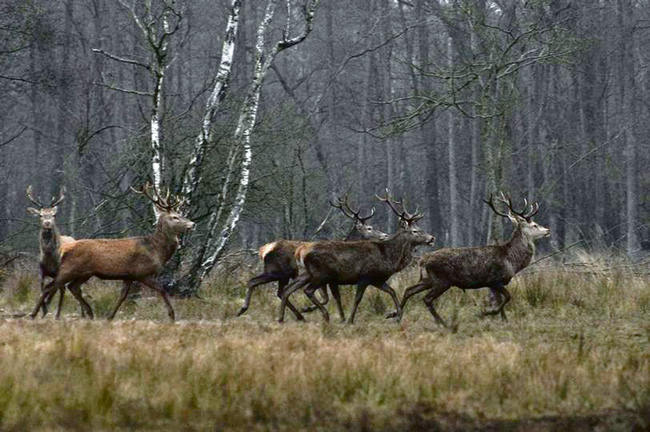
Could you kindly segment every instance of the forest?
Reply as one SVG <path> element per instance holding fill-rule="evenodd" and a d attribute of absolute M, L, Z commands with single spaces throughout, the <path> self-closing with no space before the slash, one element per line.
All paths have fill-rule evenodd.
<path fill-rule="evenodd" d="M 499 189 L 541 203 L 540 222 L 553 227 L 553 237 L 541 248 L 555 252 L 571 245 L 588 250 L 619 250 L 636 257 L 648 243 L 648 144 L 643 137 L 648 135 L 648 5 L 641 1 L 402 1 L 382 0 L 287 3 L 278 2 L 69 0 L 60 2 L 4 0 L 1 13 L 0 88 L 6 102 L 0 110 L 2 224 L 0 230 L 2 250 L 36 251 L 36 223 L 24 212 L 28 184 L 41 197 L 55 196 L 65 186 L 67 197 L 56 219 L 63 232 L 76 238 L 117 237 L 144 231 L 154 215 L 129 192 L 148 180 L 190 198 L 186 212 L 198 225 L 173 267 L 183 269 L 179 290 L 192 290 L 228 250 L 253 249 L 276 238 L 328 238 L 346 232 L 345 221 L 331 214 L 328 202 L 346 193 L 363 209 L 376 205 L 373 196 L 386 188 L 427 215 L 420 224 L 444 246 L 483 244 L 502 237 L 502 226 L 481 200 Z M 372 223 L 390 233 L 396 223 L 390 212 L 380 208 Z"/>
<path fill-rule="evenodd" d="M 0 341 L 0 430 L 107 429 L 273 430 L 643 430 L 649 426 L 650 191 L 650 0 L 1 0 L 0 9 L 0 163 Z M 402 321 L 383 319 L 394 307 L 387 290 L 369 290 L 354 324 L 325 323 L 317 311 L 298 324 L 290 312 L 284 325 L 275 323 L 283 285 L 246 293 L 266 265 L 264 247 L 281 239 L 312 241 L 363 237 L 384 239 L 411 229 L 426 237 L 390 281 L 399 319 L 410 287 L 426 273 L 417 261 L 437 249 L 503 244 L 533 217 L 541 233 L 530 266 L 513 279 L 502 319 L 476 315 L 482 305 L 502 299 L 504 286 L 491 287 L 491 298 L 473 289 L 451 290 L 435 303 L 448 324 L 441 327 L 430 296 L 410 303 Z M 148 235 L 175 216 L 185 223 L 178 247 L 157 274 L 166 308 L 143 289 L 129 295 L 129 281 L 116 302 L 119 284 L 94 279 L 83 287 L 86 305 L 67 295 L 62 319 L 24 319 L 40 311 L 39 244 L 48 205 L 56 208 L 56 226 L 63 237 L 90 241 Z M 339 311 L 353 317 L 361 300 L 344 288 Z M 494 197 L 522 209 L 519 218 L 502 214 L 492 206 Z M 77 300 L 85 278 L 66 285 Z M 310 300 L 298 292 L 290 298 L 303 308 Z M 353 213 L 372 216 L 353 226 Z M 311 299 L 326 317 L 328 308 Z M 152 288 L 151 279 L 135 279 Z"/>

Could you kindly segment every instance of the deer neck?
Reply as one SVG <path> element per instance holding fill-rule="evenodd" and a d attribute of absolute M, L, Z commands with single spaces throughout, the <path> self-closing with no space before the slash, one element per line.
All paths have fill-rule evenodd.
<path fill-rule="evenodd" d="M 60 234 L 56 226 L 54 226 L 50 229 L 41 229 L 40 238 L 40 246 L 41 254 L 52 253 L 56 252 L 58 254 L 59 249 L 60 245 Z"/>
<path fill-rule="evenodd" d="M 386 255 L 396 273 L 406 267 L 412 259 L 412 254 L 414 247 L 412 243 L 403 231 L 399 231 L 387 240 L 381 243 L 385 246 Z"/>
<path fill-rule="evenodd" d="M 61 260 L 60 245 L 60 235 L 55 225 L 50 229 L 41 229 L 39 242 L 40 254 L 40 260 L 41 271 L 45 271 L 45 274 L 54 275 L 58 272 Z"/>
<path fill-rule="evenodd" d="M 344 240 L 345 241 L 357 240 L 362 238 L 362 236 L 358 234 L 358 232 L 354 226 L 353 226 L 351 230 L 348 233 Z"/>
<path fill-rule="evenodd" d="M 178 248 L 180 243 L 178 236 L 176 233 L 168 229 L 159 221 L 156 228 L 156 231 L 152 234 L 151 239 L 154 246 L 154 251 L 159 257 L 161 262 L 163 263 L 167 262 Z"/>
<path fill-rule="evenodd" d="M 506 258 L 510 263 L 515 271 L 518 272 L 528 266 L 535 252 L 535 246 L 533 241 L 524 235 L 520 228 L 517 228 L 508 242 L 504 245 L 506 252 Z"/>

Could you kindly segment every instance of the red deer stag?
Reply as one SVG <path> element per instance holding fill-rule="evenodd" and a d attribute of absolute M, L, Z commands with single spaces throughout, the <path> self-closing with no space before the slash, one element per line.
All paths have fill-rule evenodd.
<path fill-rule="evenodd" d="M 61 236 L 55 222 L 58 206 L 65 199 L 65 188 L 61 187 L 58 199 L 53 196 L 49 206 L 45 206 L 38 198 L 34 197 L 31 184 L 26 189 L 26 196 L 37 208 L 28 207 L 26 211 L 40 218 L 39 252 L 40 284 L 41 292 L 43 292 L 46 277 L 54 279 L 58 272 L 61 260 L 61 248 L 63 244 L 73 242 L 75 238 L 68 236 Z M 42 311 L 44 317 L 47 314 L 48 301 L 43 304 Z M 60 295 L 60 302 L 63 296 L 63 289 Z"/>
<path fill-rule="evenodd" d="M 435 310 L 433 302 L 453 285 L 463 289 L 474 289 L 489 287 L 500 301 L 498 306 L 482 313 L 485 315 L 493 315 L 501 313 L 502 318 L 506 320 L 504 307 L 511 297 L 505 287 L 515 275 L 529 265 L 535 250 L 534 241 L 550 235 L 550 230 L 535 223 L 531 218 L 540 210 L 537 201 L 531 205 L 524 199 L 524 209 L 519 212 L 514 210 L 510 198 L 501 193 L 499 200 L 506 205 L 506 213 L 497 210 L 493 197 L 485 201 L 497 215 L 508 218 L 515 225 L 515 230 L 510 240 L 504 244 L 478 247 L 452 248 L 445 248 L 426 255 L 420 259 L 421 279 L 417 284 L 406 289 L 400 306 L 403 310 L 409 298 L 422 291 L 429 291 L 423 300 L 436 322 L 446 327 L 445 323 Z M 402 316 L 397 313 L 398 319 Z"/>
<path fill-rule="evenodd" d="M 402 206 L 402 211 L 398 211 L 394 205 L 399 203 L 388 197 L 388 190 L 386 197 L 376 197 L 386 203 L 399 218 L 402 225 L 397 232 L 384 241 L 371 240 L 351 241 L 322 241 L 304 245 L 296 249 L 296 258 L 306 269 L 284 292 L 280 309 L 279 322 L 283 322 L 286 304 L 290 295 L 297 290 L 303 288 L 305 293 L 320 310 L 325 321 L 329 321 L 328 311 L 315 299 L 314 292 L 318 287 L 328 284 L 357 284 L 355 303 L 348 322 L 353 324 L 357 309 L 367 286 L 372 285 L 392 296 L 399 317 L 400 307 L 395 291 L 386 283 L 390 277 L 407 266 L 412 258 L 412 252 L 416 246 L 426 244 L 432 245 L 435 240 L 433 236 L 424 232 L 414 224 L 424 216 L 417 213 L 411 214 Z"/>
<path fill-rule="evenodd" d="M 156 281 L 156 277 L 179 246 L 179 235 L 193 228 L 195 224 L 179 214 L 178 210 L 184 203 L 183 199 L 171 198 L 169 192 L 164 198 L 147 183 L 141 191 L 133 190 L 143 195 L 154 203 L 159 213 L 155 232 L 147 236 L 118 239 L 91 239 L 77 240 L 64 248 L 59 271 L 54 281 L 47 286 L 31 316 L 33 319 L 47 296 L 68 284 L 68 288 L 82 305 L 89 318 L 93 318 L 92 310 L 81 295 L 80 286 L 93 276 L 103 279 L 114 280 L 123 280 L 125 283 L 116 306 L 109 318 L 112 319 L 128 294 L 132 282 L 137 281 L 159 292 L 167 308 L 169 317 L 173 322 L 175 318 L 174 311 L 164 290 Z"/>
<path fill-rule="evenodd" d="M 257 286 L 278 280 L 277 296 L 281 298 L 282 293 L 287 284 L 298 275 L 298 266 L 294 255 L 297 248 L 311 242 L 287 240 L 279 240 L 260 246 L 259 257 L 264 263 L 264 269 L 263 273 L 249 280 L 244 304 L 238 312 L 237 316 L 244 314 L 249 308 L 252 293 Z M 336 203 L 330 202 L 330 205 L 338 209 L 346 216 L 354 220 L 354 227 L 345 240 L 351 240 L 355 233 L 364 238 L 384 240 L 389 236 L 366 223 L 374 215 L 375 209 L 373 208 L 368 216 L 362 217 L 360 214 L 361 210 L 352 210 L 347 195 L 343 199 L 338 198 Z M 335 300 L 342 320 L 346 320 L 342 306 L 338 285 L 330 285 L 330 289 Z M 302 315 L 291 302 L 287 301 L 287 305 L 298 320 L 305 320 Z M 326 304 L 328 300 L 327 291 L 323 289 L 325 301 L 321 304 Z M 311 312 L 313 308 L 307 308 L 302 312 Z"/>

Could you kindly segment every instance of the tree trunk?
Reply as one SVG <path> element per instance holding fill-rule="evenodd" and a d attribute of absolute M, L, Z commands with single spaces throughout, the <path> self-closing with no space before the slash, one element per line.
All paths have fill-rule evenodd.
<path fill-rule="evenodd" d="M 622 85 L 623 92 L 621 113 L 628 113 L 622 121 L 624 132 L 624 143 L 626 203 L 625 209 L 626 235 L 626 252 L 630 257 L 639 252 L 639 243 L 637 233 L 638 196 L 637 179 L 638 175 L 637 168 L 637 144 L 635 128 L 637 118 L 636 107 L 636 97 L 637 91 L 635 79 L 634 38 L 633 6 L 629 0 L 619 0 L 619 11 L 621 23 L 621 41 Z"/>
<path fill-rule="evenodd" d="M 458 246 L 459 242 L 458 222 L 458 195 L 457 186 L 455 137 L 456 133 L 455 126 L 455 118 L 451 108 L 448 112 L 448 168 L 449 190 L 450 211 L 449 218 L 449 244 L 453 247 Z M 452 37 L 448 35 L 447 42 L 448 67 L 452 74 L 454 66 L 454 50 Z"/>
<path fill-rule="evenodd" d="M 288 39 L 288 27 L 281 41 L 276 43 L 269 49 L 265 48 L 266 33 L 274 16 L 277 0 L 268 0 L 262 21 L 258 27 L 255 48 L 255 59 L 254 74 L 241 110 L 233 139 L 234 143 L 228 158 L 228 174 L 221 193 L 218 209 L 211 214 L 208 226 L 208 237 L 200 255 L 200 259 L 189 275 L 190 289 L 196 289 L 200 283 L 214 266 L 223 252 L 239 221 L 246 199 L 249 187 L 250 168 L 252 160 L 251 135 L 255 125 L 263 82 L 272 63 L 279 52 L 302 42 L 312 30 L 313 17 L 318 1 L 315 0 L 305 7 L 305 27 L 302 33 L 294 38 Z M 229 186 L 229 181 L 234 181 L 235 176 L 239 179 L 235 196 L 226 221 L 217 235 L 217 228 L 220 223 L 220 216 L 225 211 L 227 191 Z M 237 169 L 234 164 L 240 158 Z"/>
<path fill-rule="evenodd" d="M 200 171 L 205 153 L 208 145 L 212 139 L 211 128 L 221 103 L 225 97 L 228 89 L 232 73 L 232 68 L 236 39 L 239 26 L 239 16 L 241 5 L 241 0 L 232 0 L 229 16 L 221 52 L 221 57 L 215 80 L 215 84 L 206 103 L 201 130 L 195 139 L 194 147 L 186 173 L 184 177 L 182 190 L 187 202 L 187 208 L 191 205 L 191 200 L 200 183 Z"/>

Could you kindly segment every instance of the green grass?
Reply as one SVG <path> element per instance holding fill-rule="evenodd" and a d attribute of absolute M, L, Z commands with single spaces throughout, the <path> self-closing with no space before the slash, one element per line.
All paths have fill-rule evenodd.
<path fill-rule="evenodd" d="M 418 296 L 410 302 L 400 325 L 381 316 L 394 308 L 389 296 L 369 287 L 354 325 L 339 324 L 335 306 L 330 302 L 331 324 L 323 324 L 318 311 L 307 316 L 308 323 L 297 323 L 289 314 L 284 325 L 276 324 L 279 301 L 275 296 L 275 286 L 259 288 L 246 315 L 236 318 L 248 274 L 220 275 L 207 283 L 200 299 L 171 299 L 180 322 L 169 324 L 162 300 L 143 289 L 143 296 L 126 302 L 114 323 L 103 321 L 117 299 L 120 284 L 97 281 L 83 287 L 99 318 L 94 322 L 79 319 L 79 307 L 68 293 L 62 321 L 51 318 L 35 320 L 7 318 L 0 321 L 0 430 L 134 430 L 467 430 L 487 428 L 494 430 L 641 430 L 650 427 L 650 319 L 650 279 L 630 273 L 574 273 L 555 267 L 518 276 L 509 286 L 513 299 L 507 307 L 509 321 L 478 317 L 487 292 L 452 289 L 436 302 L 441 315 L 459 325 L 454 333 L 437 327 Z M 37 280 L 23 269 L 5 277 L 0 295 L 0 309 L 6 317 L 32 309 L 38 291 Z M 417 271 L 410 270 L 390 281 L 400 295 L 405 287 L 417 280 Z M 344 305 L 349 314 L 354 290 L 343 287 Z M 307 306 L 301 295 L 295 295 L 295 302 Z M 32 282 L 29 290 L 22 289 L 25 279 Z"/>

